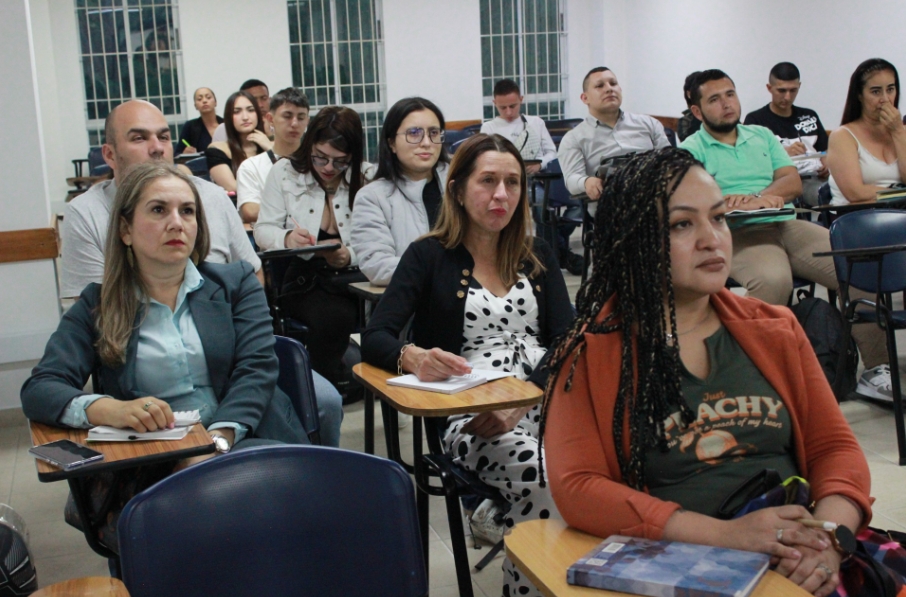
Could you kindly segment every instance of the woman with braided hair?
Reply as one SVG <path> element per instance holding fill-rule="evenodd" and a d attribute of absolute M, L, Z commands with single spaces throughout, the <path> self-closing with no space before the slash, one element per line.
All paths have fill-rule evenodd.
<path fill-rule="evenodd" d="M 804 332 L 788 309 L 737 296 L 725 289 L 733 250 L 720 189 L 701 164 L 686 151 L 669 148 L 637 155 L 607 182 L 596 219 L 593 273 L 577 297 L 578 318 L 554 350 L 540 429 L 553 496 L 560 512 L 569 525 L 602 537 L 617 534 L 728 547 L 772 554 L 778 572 L 819 597 L 831 594 L 839 583 L 841 558 L 824 533 L 804 526 L 799 520 L 813 517 L 860 530 L 870 521 L 869 472 L 864 456 L 836 402 Z M 782 478 L 797 475 L 809 480 L 816 505 L 812 513 L 799 506 L 769 507 L 729 521 L 716 518 L 719 506 L 738 486 L 765 469 L 777 470 Z"/>

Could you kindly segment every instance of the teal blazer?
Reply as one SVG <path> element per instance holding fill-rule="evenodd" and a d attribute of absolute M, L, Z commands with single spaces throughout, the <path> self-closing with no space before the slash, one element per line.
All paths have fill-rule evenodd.
<path fill-rule="evenodd" d="M 274 351 L 275 339 L 264 292 L 249 263 L 241 261 L 230 264 L 201 263 L 198 267 L 205 284 L 186 298 L 203 346 L 212 385 L 219 404 L 212 421 L 238 422 L 250 428 L 247 438 L 273 439 L 286 443 L 309 443 L 304 429 L 288 397 L 276 385 L 279 367 Z M 125 364 L 112 368 L 103 364 L 95 348 L 98 337 L 94 313 L 100 301 L 101 285 L 89 284 L 75 304 L 64 316 L 57 330 L 48 341 L 43 357 L 23 386 L 21 396 L 24 414 L 31 420 L 59 426 L 59 419 L 71 400 L 86 393 L 83 389 L 92 372 L 97 371 L 103 393 L 119 400 L 131 400 L 145 396 L 136 385 L 135 367 L 138 335 L 132 334 L 127 348 Z M 141 311 L 136 318 L 136 328 L 141 320 Z"/>

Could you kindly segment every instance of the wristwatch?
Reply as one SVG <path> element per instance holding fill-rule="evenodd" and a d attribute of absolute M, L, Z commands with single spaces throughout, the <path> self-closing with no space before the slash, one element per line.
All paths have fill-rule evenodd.
<path fill-rule="evenodd" d="M 838 524 L 834 530 L 827 532 L 830 537 L 833 546 L 836 551 L 842 555 L 842 561 L 846 561 L 855 553 L 857 546 L 857 541 L 852 531 L 846 526 Z"/>
<path fill-rule="evenodd" d="M 225 454 L 229 452 L 231 448 L 231 446 L 228 439 L 221 434 L 210 434 L 217 453 Z"/>

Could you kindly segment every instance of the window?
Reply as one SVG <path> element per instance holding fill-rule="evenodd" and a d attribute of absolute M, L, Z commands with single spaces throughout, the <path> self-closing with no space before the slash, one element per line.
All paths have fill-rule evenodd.
<path fill-rule="evenodd" d="M 313 114 L 318 108 L 330 105 L 344 105 L 357 111 L 361 117 L 365 133 L 365 157 L 371 161 L 376 161 L 379 133 L 385 110 L 383 79 L 383 44 L 379 18 L 380 0 L 288 0 L 290 48 L 294 86 L 302 88 L 311 103 Z"/>
<path fill-rule="evenodd" d="M 89 144 L 93 146 L 103 143 L 104 119 L 116 105 L 133 98 L 146 99 L 161 109 L 171 126 L 175 138 L 177 126 L 184 120 L 185 105 L 180 78 L 182 57 L 179 45 L 178 22 L 175 0 L 75 0 L 76 13 L 79 30 L 88 126 Z"/>
<path fill-rule="evenodd" d="M 525 98 L 522 111 L 546 119 L 561 119 L 565 111 L 566 68 L 566 46 L 565 15 L 560 0 L 481 0 L 481 29 L 484 118 L 489 119 L 496 115 L 493 103 L 493 87 L 496 81 L 505 78 L 513 79 L 518 83 Z"/>

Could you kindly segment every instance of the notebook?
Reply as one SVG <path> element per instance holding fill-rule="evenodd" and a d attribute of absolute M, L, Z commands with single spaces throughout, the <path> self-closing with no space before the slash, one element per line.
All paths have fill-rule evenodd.
<path fill-rule="evenodd" d="M 96 426 L 90 429 L 87 436 L 87 441 L 155 441 L 162 440 L 175 441 L 183 439 L 189 432 L 193 425 L 200 422 L 200 414 L 197 409 L 192 411 L 182 411 L 174 412 L 175 427 L 171 429 L 165 429 L 148 432 L 138 432 L 132 429 L 122 429 L 106 426 Z"/>
<path fill-rule="evenodd" d="M 471 373 L 463 376 L 452 376 L 446 380 L 427 382 L 421 381 L 413 374 L 388 379 L 386 383 L 390 385 L 446 394 L 454 394 L 503 377 L 515 376 L 515 373 L 490 370 L 473 369 Z"/>
<path fill-rule="evenodd" d="M 766 554 L 677 542 L 652 540 L 615 535 L 608 538 L 570 567 L 567 572 L 567 580 L 569 584 L 656 597 L 668 597 L 694 595 L 698 597 L 745 597 L 750 594 L 768 568 L 770 556 Z"/>

